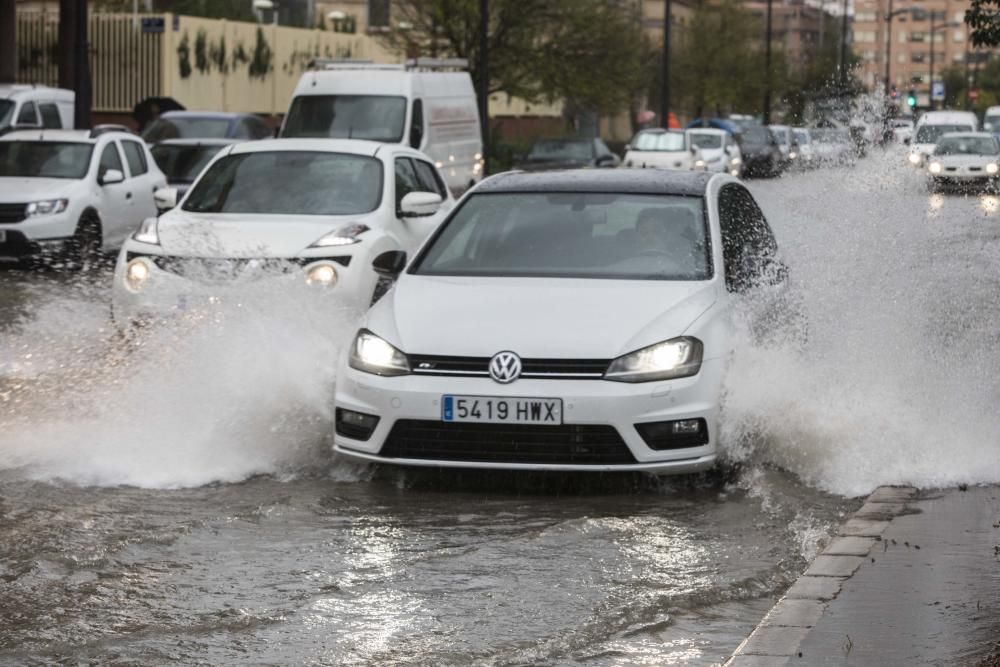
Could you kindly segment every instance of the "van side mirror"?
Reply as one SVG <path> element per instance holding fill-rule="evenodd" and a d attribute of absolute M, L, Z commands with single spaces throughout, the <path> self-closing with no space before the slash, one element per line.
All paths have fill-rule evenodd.
<path fill-rule="evenodd" d="M 601 167 L 615 167 L 616 159 L 614 155 L 605 154 L 597 157 L 595 161 L 596 166 Z"/>
<path fill-rule="evenodd" d="M 154 191 L 154 201 L 157 209 L 161 211 L 172 209 L 177 206 L 178 192 L 176 188 L 168 187 L 160 188 Z"/>
<path fill-rule="evenodd" d="M 376 256 L 372 263 L 372 267 L 375 272 L 381 276 L 394 279 L 403 271 L 406 265 L 407 255 L 406 251 L 394 250 L 384 252 Z"/>
<path fill-rule="evenodd" d="M 99 176 L 98 181 L 101 186 L 106 185 L 120 183 L 124 181 L 124 176 L 123 172 L 117 169 L 109 169 Z"/>
<path fill-rule="evenodd" d="M 411 192 L 404 196 L 400 203 L 399 217 L 403 218 L 416 217 L 424 217 L 432 215 L 437 212 L 443 201 L 441 196 L 437 193 L 425 192 Z"/>

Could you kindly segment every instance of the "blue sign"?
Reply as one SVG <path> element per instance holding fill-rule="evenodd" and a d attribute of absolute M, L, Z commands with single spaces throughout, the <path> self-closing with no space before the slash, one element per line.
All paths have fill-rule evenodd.
<path fill-rule="evenodd" d="M 945 100 L 945 86 L 943 81 L 933 81 L 931 88 L 931 100 Z"/>
<path fill-rule="evenodd" d="M 143 17 L 141 20 L 141 28 L 143 33 L 162 33 L 165 29 L 165 22 L 163 17 Z"/>

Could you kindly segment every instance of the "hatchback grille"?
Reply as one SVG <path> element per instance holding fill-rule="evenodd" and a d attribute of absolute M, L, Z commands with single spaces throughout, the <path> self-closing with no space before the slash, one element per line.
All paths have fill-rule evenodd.
<path fill-rule="evenodd" d="M 129 253 L 127 259 L 144 256 L 162 270 L 190 279 L 206 281 L 226 281 L 246 275 L 268 275 L 289 273 L 316 261 L 329 260 L 348 267 L 351 256 L 340 256 L 309 258 L 206 258 L 159 255 L 142 255 L 136 253 Z"/>
<path fill-rule="evenodd" d="M 0 206 L 0 224 L 7 223 L 16 223 L 24 220 L 26 217 L 25 213 L 27 205 L 26 203 L 2 203 Z"/>
<path fill-rule="evenodd" d="M 614 427 L 607 425 L 565 425 L 555 426 L 453 423 L 427 420 L 400 420 L 395 423 L 380 452 L 381 457 L 450 461 L 541 464 L 577 464 L 590 465 L 613 464 L 635 464 L 636 460 Z"/>
<path fill-rule="evenodd" d="M 521 378 L 549 379 L 601 379 L 611 361 L 600 359 L 521 359 L 522 367 Z M 425 375 L 479 377 L 488 376 L 490 357 L 469 357 L 409 355 L 410 366 L 414 374 Z"/>

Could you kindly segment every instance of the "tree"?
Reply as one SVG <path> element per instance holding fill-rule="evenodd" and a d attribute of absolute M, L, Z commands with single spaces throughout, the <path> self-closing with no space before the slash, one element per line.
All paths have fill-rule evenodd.
<path fill-rule="evenodd" d="M 628 108 L 636 93 L 645 89 L 649 71 L 644 62 L 650 51 L 637 16 L 609 0 L 490 0 L 489 35 L 489 94 L 501 93 L 522 98 L 530 102 L 565 100 L 570 107 L 610 114 Z M 402 54 L 448 56 L 468 59 L 473 81 L 479 83 L 479 0 L 397 0 L 392 8 L 395 27 L 380 37 L 388 47 Z"/>
<path fill-rule="evenodd" d="M 965 21 L 970 28 L 970 37 L 974 46 L 979 47 L 1000 46 L 1000 0 L 972 0 L 971 4 L 965 15 Z"/>
<path fill-rule="evenodd" d="M 827 24 L 821 47 L 806 61 L 804 66 L 789 73 L 786 92 L 784 99 L 788 116 L 795 121 L 804 121 L 809 102 L 847 96 L 856 96 L 861 93 L 864 87 L 856 73 L 861 61 L 856 52 L 849 52 L 846 64 L 848 73 L 846 89 L 841 89 L 840 71 L 841 26 L 837 23 L 830 20 Z"/>

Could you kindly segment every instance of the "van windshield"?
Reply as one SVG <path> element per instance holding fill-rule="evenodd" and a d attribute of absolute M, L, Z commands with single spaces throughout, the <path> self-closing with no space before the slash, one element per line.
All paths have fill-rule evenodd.
<path fill-rule="evenodd" d="M 314 137 L 363 139 L 389 143 L 400 143 L 403 139 L 407 98 L 392 96 L 362 95 L 302 95 L 294 99 L 282 133 L 283 137 Z"/>
<path fill-rule="evenodd" d="M 8 127 L 13 123 L 11 123 L 13 112 L 15 107 L 15 103 L 9 100 L 0 100 L 0 128 Z"/>

